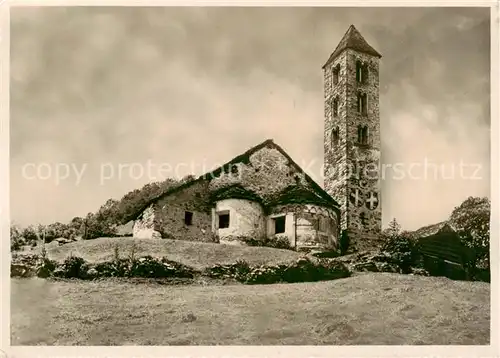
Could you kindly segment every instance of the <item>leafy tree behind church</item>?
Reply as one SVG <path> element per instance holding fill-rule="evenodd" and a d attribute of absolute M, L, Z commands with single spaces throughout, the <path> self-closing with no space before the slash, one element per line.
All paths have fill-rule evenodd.
<path fill-rule="evenodd" d="M 191 177 L 187 177 L 180 181 L 170 178 L 162 182 L 155 182 L 146 184 L 140 189 L 136 189 L 126 194 L 119 200 L 110 199 L 95 213 L 89 213 L 83 221 L 83 238 L 88 239 L 110 236 L 116 236 L 117 225 L 126 223 L 132 219 L 134 214 L 141 210 L 153 199 L 187 180 L 191 180 Z"/>
<path fill-rule="evenodd" d="M 476 273 L 481 270 L 485 270 L 489 271 L 490 267 L 490 253 L 489 249 L 490 237 L 490 218 L 491 204 L 489 199 L 485 197 L 469 197 L 460 205 L 454 208 L 449 220 L 460 237 L 463 244 L 472 249 L 473 253 L 471 260 L 467 263 L 472 272 Z"/>

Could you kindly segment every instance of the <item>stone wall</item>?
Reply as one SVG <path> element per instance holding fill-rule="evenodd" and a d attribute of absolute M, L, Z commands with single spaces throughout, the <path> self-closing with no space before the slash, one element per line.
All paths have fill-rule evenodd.
<path fill-rule="evenodd" d="M 347 126 L 346 122 L 348 103 L 346 88 L 347 88 L 347 52 L 344 51 L 324 69 L 324 113 L 325 117 L 324 124 L 324 175 L 325 179 L 324 184 L 325 190 L 338 202 L 341 207 L 341 220 L 340 224 L 342 228 L 346 228 L 347 224 L 347 199 L 348 195 L 346 178 L 349 173 L 349 169 L 347 165 Z M 333 71 L 338 65 L 340 68 L 337 85 L 333 83 Z M 338 128 L 339 139 L 338 143 L 334 143 L 333 130 Z M 337 116 L 334 115 L 333 107 L 334 99 L 338 100 Z"/>
<path fill-rule="evenodd" d="M 160 199 L 156 204 L 156 213 L 155 217 L 156 227 L 162 237 L 167 238 L 195 241 L 214 241 L 214 236 L 212 233 L 212 215 L 207 182 L 200 181 Z M 185 212 L 192 212 L 192 225 L 186 225 L 185 220 Z"/>
<path fill-rule="evenodd" d="M 278 193 L 286 187 L 292 185 L 299 183 L 309 188 L 309 183 L 306 181 L 304 173 L 300 172 L 289 163 L 287 158 L 274 148 L 264 147 L 250 155 L 247 163 L 238 163 L 234 165 L 234 170 L 227 173 L 223 173 L 218 177 L 212 179 L 210 183 L 210 190 L 215 190 L 233 184 L 239 183 L 247 189 L 251 190 L 264 199 L 269 199 L 274 195 Z"/>
<path fill-rule="evenodd" d="M 379 58 L 348 49 L 343 52 L 330 64 L 324 69 L 325 117 L 324 151 L 325 155 L 325 189 L 341 206 L 341 228 L 348 231 L 352 243 L 360 240 L 376 238 L 381 229 L 381 206 L 380 183 L 378 175 L 380 163 L 380 124 L 379 101 Z M 356 81 L 356 64 L 357 60 L 368 66 L 368 77 L 366 83 L 361 84 Z M 367 95 L 367 114 L 358 113 L 357 106 L 358 92 Z M 358 143 L 358 129 L 359 125 L 368 127 L 368 141 L 365 145 Z M 332 77 L 333 69 L 340 65 L 339 81 L 336 85 L 332 84 Z M 338 128 L 338 142 L 333 141 L 333 131 Z M 338 108 L 336 117 L 332 105 L 337 98 Z"/>
<path fill-rule="evenodd" d="M 238 244 L 242 243 L 239 239 L 244 237 L 256 239 L 263 237 L 266 233 L 265 221 L 265 217 L 262 206 L 258 203 L 252 201 L 241 199 L 226 199 L 217 202 L 213 212 L 212 230 L 216 233 L 221 243 Z M 218 212 L 230 212 L 229 228 L 218 228 Z"/>
<path fill-rule="evenodd" d="M 338 240 L 339 232 L 338 221 L 336 212 L 330 209 L 310 204 L 292 205 L 285 205 L 274 208 L 268 220 L 268 236 L 274 235 L 272 218 L 281 215 L 286 214 L 286 225 L 284 234 L 289 238 L 292 247 L 297 243 L 297 248 L 314 246 L 323 249 L 336 249 L 338 246 Z"/>
<path fill-rule="evenodd" d="M 161 238 L 161 234 L 156 230 L 155 225 L 155 212 L 154 203 L 147 208 L 143 212 L 135 221 L 133 227 L 133 237 L 138 238 L 144 239 L 148 239 Z"/>
<path fill-rule="evenodd" d="M 348 193 L 358 192 L 363 201 L 362 205 L 353 205 L 352 201 L 348 201 L 348 221 L 347 225 L 352 240 L 369 240 L 377 237 L 381 230 L 381 201 L 379 172 L 380 164 L 380 119 L 379 96 L 379 58 L 349 50 L 347 50 L 347 78 L 347 96 L 349 100 L 349 106 L 347 112 L 347 156 L 356 167 L 356 173 L 348 179 Z M 368 79 L 363 85 L 356 82 L 356 61 L 368 65 Z M 357 112 L 357 91 L 368 95 L 367 116 Z M 367 145 L 360 145 L 357 140 L 358 136 L 358 125 L 367 126 L 369 133 L 369 140 Z"/>

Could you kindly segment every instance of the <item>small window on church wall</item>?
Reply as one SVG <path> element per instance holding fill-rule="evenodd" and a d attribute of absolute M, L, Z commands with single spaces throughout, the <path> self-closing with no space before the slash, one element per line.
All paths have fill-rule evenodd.
<path fill-rule="evenodd" d="M 276 234 L 285 233 L 286 216 L 281 216 L 273 219 L 274 223 L 274 233 Z"/>
<path fill-rule="evenodd" d="M 186 211 L 185 214 L 184 221 L 185 225 L 189 225 L 188 226 L 192 225 L 193 213 L 188 211 Z"/>
<path fill-rule="evenodd" d="M 219 213 L 218 216 L 218 228 L 222 229 L 223 228 L 229 228 L 230 222 L 230 217 L 229 212 L 225 212 L 223 213 Z"/>
<path fill-rule="evenodd" d="M 334 117 L 338 117 L 338 98 L 335 98 L 333 101 L 332 105 L 332 109 L 333 115 Z"/>

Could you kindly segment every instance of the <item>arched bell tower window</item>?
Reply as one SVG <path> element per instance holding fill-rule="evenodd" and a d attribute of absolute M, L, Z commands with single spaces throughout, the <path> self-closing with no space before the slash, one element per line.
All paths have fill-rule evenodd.
<path fill-rule="evenodd" d="M 356 60 L 356 79 L 357 83 L 361 84 L 365 84 L 367 83 L 368 75 L 368 66 L 367 64 L 363 64 L 360 60 Z"/>
<path fill-rule="evenodd" d="M 369 144 L 368 135 L 369 137 L 368 126 L 363 126 L 359 125 L 358 128 L 358 143 L 361 144 L 365 145 Z"/>
<path fill-rule="evenodd" d="M 339 135 L 340 135 L 339 131 L 339 127 L 337 125 L 332 131 L 332 138 L 331 136 L 332 145 L 333 147 L 338 146 L 339 142 Z"/>
<path fill-rule="evenodd" d="M 339 108 L 338 101 L 339 103 L 338 98 L 339 97 L 335 97 L 333 100 L 332 105 L 332 113 L 333 117 L 338 117 L 338 106 Z"/>
<path fill-rule="evenodd" d="M 363 115 L 367 115 L 367 94 L 365 93 L 358 92 L 357 97 L 357 112 Z"/>
<path fill-rule="evenodd" d="M 362 144 L 363 144 L 367 145 L 368 143 L 368 135 L 369 137 L 368 128 L 366 125 L 364 128 L 363 126 L 362 137 Z"/>

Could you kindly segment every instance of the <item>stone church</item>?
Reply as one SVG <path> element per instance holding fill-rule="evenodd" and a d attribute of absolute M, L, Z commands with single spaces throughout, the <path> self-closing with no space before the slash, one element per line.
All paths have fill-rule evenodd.
<path fill-rule="evenodd" d="M 357 242 L 374 239 L 381 230 L 381 200 L 378 173 L 380 154 L 379 73 L 380 54 L 369 44 L 352 24 L 322 68 L 324 77 L 324 189 L 308 176 L 280 146 L 271 140 L 266 140 L 231 160 L 218 169 L 182 184 L 164 193 L 150 202 L 134 216 L 133 236 L 139 238 L 166 238 L 238 244 L 243 244 L 246 239 L 281 236 L 289 240 L 291 246 L 297 249 L 314 248 L 333 250 L 338 248 L 340 237 L 344 235 Z"/>

